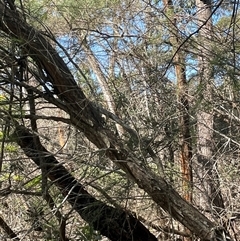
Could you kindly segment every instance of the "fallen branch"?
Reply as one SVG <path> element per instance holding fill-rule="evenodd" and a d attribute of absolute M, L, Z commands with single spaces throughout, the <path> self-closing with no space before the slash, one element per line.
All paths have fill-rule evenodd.
<path fill-rule="evenodd" d="M 36 165 L 43 169 L 49 179 L 58 187 L 62 194 L 72 206 L 74 210 L 78 212 L 83 219 L 91 225 L 94 229 L 99 231 L 103 235 L 114 241 L 124 240 L 129 241 L 157 241 L 156 237 L 152 234 L 149 231 L 142 223 L 131 214 L 122 209 L 109 206 L 94 197 L 86 191 L 82 184 L 81 184 L 66 170 L 64 166 L 57 161 L 55 157 L 44 148 L 41 143 L 38 136 L 28 131 L 24 126 L 16 125 L 15 135 L 16 141 L 23 150 L 26 155 L 34 161 Z"/>

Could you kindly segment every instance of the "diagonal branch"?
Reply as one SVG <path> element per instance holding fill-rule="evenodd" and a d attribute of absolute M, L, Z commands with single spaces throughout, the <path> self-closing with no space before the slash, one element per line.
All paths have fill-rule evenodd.
<path fill-rule="evenodd" d="M 114 241 L 124 240 L 129 241 L 135 240 L 138 241 L 155 241 L 157 240 L 142 223 L 131 214 L 119 208 L 114 208 L 95 198 L 85 190 L 85 188 L 66 170 L 64 166 L 59 163 L 54 156 L 45 149 L 40 142 L 39 137 L 29 132 L 25 127 L 16 124 L 16 129 L 15 134 L 19 145 L 23 150 L 26 155 L 34 161 L 36 165 L 40 166 L 44 169 L 47 176 L 59 189 L 65 198 L 80 215 L 83 219 L 91 225 L 103 235 Z"/>
<path fill-rule="evenodd" d="M 20 13 L 13 11 L 8 8 L 2 3 L 0 3 L 0 15 L 1 19 L 0 24 L 0 29 L 12 37 L 17 38 L 20 46 L 22 47 L 25 53 L 33 58 L 37 63 L 39 68 L 44 69 L 51 81 L 55 92 L 61 100 L 67 103 L 68 107 L 78 111 L 73 114 L 80 118 L 88 124 L 92 126 L 101 126 L 103 121 L 100 115 L 95 110 L 90 101 L 86 97 L 82 90 L 78 87 L 75 81 L 73 76 L 67 66 L 57 52 L 45 38 L 42 34 L 29 25 L 21 18 Z"/>
<path fill-rule="evenodd" d="M 0 218 L 0 225 L 5 232 L 7 233 L 10 238 L 16 240 L 20 240 L 17 236 L 16 234 L 8 225 L 1 216 Z"/>
<path fill-rule="evenodd" d="M 103 127 L 102 119 L 100 114 L 90 101 L 86 98 L 83 92 L 77 85 L 72 75 L 67 66 L 47 39 L 38 31 L 29 25 L 15 12 L 9 9 L 2 3 L 0 3 L 0 29 L 9 35 L 17 39 L 29 56 L 38 64 L 39 68 L 43 68 L 54 88 L 58 97 L 67 105 L 67 111 L 71 118 L 71 123 L 84 133 L 85 135 L 95 146 L 106 150 L 106 155 L 114 162 L 141 188 L 147 192 L 152 199 L 154 201 L 174 218 L 180 222 L 192 232 L 196 234 L 202 241 L 224 240 L 222 237 L 225 233 L 216 228 L 216 225 L 203 215 L 194 207 L 186 201 L 168 184 L 163 176 L 157 178 L 149 168 L 138 165 L 138 160 L 133 154 L 110 130 Z M 132 215 L 126 213 L 121 210 L 110 207 L 90 195 L 57 161 L 54 156 L 50 155 L 39 141 L 36 147 L 33 141 L 33 135 L 23 128 L 17 125 L 18 143 L 24 150 L 26 154 L 34 160 L 37 165 L 39 165 L 39 161 L 36 154 L 40 151 L 46 163 L 49 178 L 55 181 L 58 186 L 72 204 L 85 220 L 89 222 L 104 235 L 111 235 L 113 240 L 119 240 L 119 236 L 126 236 L 125 240 L 131 240 L 128 238 L 136 235 L 135 240 L 139 241 L 143 237 L 147 235 L 144 240 L 155 240 Z M 143 231 L 136 234 L 135 229 Z M 112 215 L 117 218 L 115 220 L 111 219 Z"/>

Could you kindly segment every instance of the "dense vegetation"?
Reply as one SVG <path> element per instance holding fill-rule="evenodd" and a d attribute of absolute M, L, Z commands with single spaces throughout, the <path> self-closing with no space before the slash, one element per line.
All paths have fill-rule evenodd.
<path fill-rule="evenodd" d="M 130 1 L 108 0 L 62 0 L 58 1 L 6 0 L 0 2 L 0 119 L 1 123 L 0 138 L 0 207 L 0 240 L 86 240 L 139 241 L 176 240 L 227 241 L 240 239 L 240 191 L 239 160 L 240 88 L 239 84 L 240 68 L 239 64 L 240 50 L 239 5 L 238 1 L 178 1 L 170 0 L 156 1 L 134 0 Z"/>

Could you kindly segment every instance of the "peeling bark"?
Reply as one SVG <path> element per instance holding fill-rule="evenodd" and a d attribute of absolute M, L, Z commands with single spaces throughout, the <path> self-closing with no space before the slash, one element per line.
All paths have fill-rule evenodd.
<path fill-rule="evenodd" d="M 165 10 L 167 15 L 171 21 L 170 22 L 171 25 L 169 29 L 171 35 L 170 40 L 173 50 L 174 57 L 173 62 L 174 60 L 175 73 L 177 81 L 177 98 L 178 102 L 179 122 L 179 146 L 180 144 L 179 159 L 182 182 L 182 196 L 188 201 L 192 204 L 193 196 L 193 185 L 192 162 L 192 147 L 190 129 L 189 101 L 188 98 L 188 85 L 186 77 L 186 70 L 184 54 L 182 50 L 178 49 L 178 46 L 182 43 L 180 43 L 178 26 L 177 19 L 174 12 L 174 6 L 172 0 L 164 0 Z M 193 237 L 183 237 L 183 241 L 191 241 Z M 185 227 L 187 234 L 189 231 Z"/>
<path fill-rule="evenodd" d="M 182 184 L 183 196 L 187 201 L 192 202 L 192 162 L 192 149 L 190 129 L 189 101 L 188 98 L 188 86 L 186 76 L 186 71 L 184 55 L 182 51 L 177 49 L 180 44 L 179 37 L 179 33 L 177 25 L 177 21 L 174 15 L 174 8 L 172 0 L 164 0 L 164 4 L 165 6 L 166 12 L 170 11 L 169 14 L 169 18 L 171 21 L 171 31 L 172 37 L 170 37 L 170 41 L 173 47 L 173 50 L 177 52 L 174 53 L 174 62 L 175 72 L 177 80 L 177 94 L 179 115 L 179 122 L 180 142 L 179 140 L 180 148 L 180 158 L 179 156 L 181 170 L 182 174 Z"/>

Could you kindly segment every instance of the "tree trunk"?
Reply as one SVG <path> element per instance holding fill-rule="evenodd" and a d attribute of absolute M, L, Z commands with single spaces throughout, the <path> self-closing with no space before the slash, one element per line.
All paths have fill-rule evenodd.
<path fill-rule="evenodd" d="M 190 128 L 189 101 L 188 100 L 188 86 L 186 78 L 186 71 L 184 53 L 177 47 L 181 44 L 179 38 L 179 33 L 177 23 L 177 21 L 175 17 L 174 8 L 172 0 L 164 0 L 165 10 L 167 15 L 170 20 L 169 22 L 170 26 L 170 42 L 173 47 L 174 61 L 175 72 L 177 81 L 177 96 L 178 102 L 179 124 L 179 138 L 180 152 L 179 161 L 181 170 L 182 182 L 182 188 L 183 196 L 187 201 L 192 202 L 193 195 L 192 170 L 192 150 Z M 193 239 L 190 237 L 184 237 L 184 241 L 190 241 Z M 188 232 L 188 230 L 185 231 Z"/>
<path fill-rule="evenodd" d="M 211 0 L 204 1 L 196 0 L 197 9 L 199 26 L 197 27 L 201 27 L 199 31 L 199 50 L 198 64 L 199 72 L 199 81 L 200 91 L 202 100 L 202 108 L 197 114 L 198 145 L 198 161 L 201 166 L 201 171 L 200 176 L 202 180 L 202 184 L 204 189 L 205 203 L 204 202 L 205 207 L 211 210 L 215 210 L 218 214 L 224 210 L 224 205 L 220 189 L 219 182 L 219 177 L 215 168 L 215 161 L 213 157 L 213 125 L 214 121 L 213 110 L 213 102 L 211 82 L 213 78 L 212 73 L 212 68 L 210 65 L 210 57 L 208 57 L 211 53 L 212 24 L 211 17 L 212 12 L 211 9 Z"/>
<path fill-rule="evenodd" d="M 98 148 L 102 148 L 106 151 L 106 155 L 117 165 L 141 188 L 146 191 L 155 202 L 175 219 L 180 222 L 204 241 L 224 240 L 225 232 L 221 229 L 217 228 L 215 224 L 208 219 L 203 215 L 194 207 L 185 200 L 166 182 L 164 177 L 156 177 L 150 168 L 138 166 L 138 160 L 130 150 L 109 130 L 103 127 L 103 123 L 99 112 L 89 100 L 85 96 L 83 92 L 77 85 L 67 66 L 55 50 L 41 33 L 37 31 L 21 19 L 16 12 L 9 9 L 2 3 L 0 3 L 0 16 L 1 18 L 0 29 L 9 35 L 19 40 L 27 52 L 38 65 L 43 68 L 45 73 L 49 75 L 49 80 L 57 90 L 57 94 L 61 103 L 57 101 L 53 102 L 66 110 L 71 117 L 71 123 L 84 133 L 87 138 Z M 84 200 L 90 202 L 94 200 L 87 195 L 79 197 L 80 201 Z M 107 229 L 114 229 L 114 225 L 109 225 Z M 85 190 L 79 187 L 77 192 Z M 126 222 L 126 217 L 123 213 L 123 218 Z M 32 143 L 26 142 L 26 146 Z M 96 202 L 100 206 L 103 204 Z M 131 131 L 129 134 L 135 133 Z M 108 212 L 112 212 L 107 208 Z"/>
<path fill-rule="evenodd" d="M 183 196 L 187 201 L 192 202 L 192 164 L 191 166 L 192 152 L 191 140 L 190 127 L 189 105 L 188 96 L 188 86 L 186 78 L 186 72 L 184 54 L 182 51 L 177 49 L 180 44 L 179 41 L 179 36 L 177 24 L 176 19 L 174 16 L 174 8 L 172 0 L 164 0 L 165 8 L 169 18 L 172 26 L 170 26 L 171 32 L 170 42 L 173 47 L 174 57 L 174 64 L 177 81 L 177 94 L 179 115 L 180 139 L 180 163 L 182 175 L 182 182 Z"/>
<path fill-rule="evenodd" d="M 54 156 L 45 149 L 40 142 L 39 137 L 29 132 L 27 128 L 16 124 L 15 135 L 17 139 L 16 141 L 23 150 L 26 155 L 34 161 L 36 165 L 38 165 L 52 182 L 58 187 L 62 194 L 66 199 L 85 221 L 89 223 L 94 229 L 99 231 L 103 235 L 114 241 L 157 241 L 157 238 L 136 218 L 132 214 L 118 208 L 116 208 L 106 205 L 103 201 L 98 200 L 88 193 L 82 185 L 66 170 L 64 166 L 59 163 Z"/>

